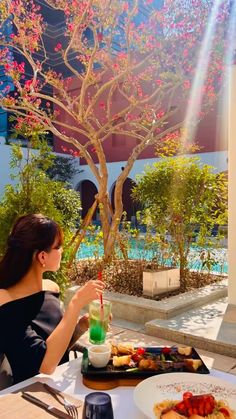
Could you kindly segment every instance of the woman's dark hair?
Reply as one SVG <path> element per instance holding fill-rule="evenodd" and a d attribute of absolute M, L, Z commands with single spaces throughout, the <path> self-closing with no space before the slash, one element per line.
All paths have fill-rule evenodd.
<path fill-rule="evenodd" d="M 58 224 L 52 220 L 40 214 L 28 214 L 17 219 L 8 238 L 7 246 L 7 250 L 0 263 L 0 288 L 6 289 L 14 285 L 21 280 L 23 276 L 27 273 L 32 263 L 34 252 L 46 251 L 50 251 L 55 241 L 57 241 L 56 246 L 60 246 L 63 241 L 63 234 Z"/>

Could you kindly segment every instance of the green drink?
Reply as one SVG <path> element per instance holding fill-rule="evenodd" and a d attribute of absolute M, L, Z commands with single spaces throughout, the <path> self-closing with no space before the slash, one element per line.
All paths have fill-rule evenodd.
<path fill-rule="evenodd" d="M 91 343 L 96 344 L 101 344 L 105 342 L 106 334 L 108 326 L 109 319 L 111 311 L 111 304 L 108 300 L 103 301 L 103 308 L 99 300 L 93 300 L 89 305 L 89 339 Z"/>

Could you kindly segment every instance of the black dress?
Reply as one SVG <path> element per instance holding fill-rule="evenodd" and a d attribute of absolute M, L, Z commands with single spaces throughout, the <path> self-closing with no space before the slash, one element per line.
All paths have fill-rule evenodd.
<path fill-rule="evenodd" d="M 46 340 L 58 324 L 62 318 L 62 311 L 60 305 L 59 294 L 51 291 L 41 291 L 36 293 L 4 304 L 0 306 L 0 352 L 5 354 L 11 367 L 13 376 L 14 384 L 18 382 L 22 381 L 39 373 L 40 367 L 46 351 Z M 59 364 L 69 361 L 67 350 Z"/>

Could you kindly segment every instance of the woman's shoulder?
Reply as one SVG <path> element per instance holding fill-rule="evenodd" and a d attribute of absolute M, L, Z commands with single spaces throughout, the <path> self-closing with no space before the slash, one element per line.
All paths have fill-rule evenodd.
<path fill-rule="evenodd" d="M 59 288 L 58 284 L 53 281 L 48 279 L 44 279 L 43 282 L 43 290 L 45 291 L 49 291 L 58 293 L 60 292 L 60 288 Z"/>
<path fill-rule="evenodd" d="M 7 303 L 12 300 L 10 295 L 7 289 L 0 289 L 0 306 L 6 303 Z"/>
<path fill-rule="evenodd" d="M 33 294 L 26 295 L 22 294 L 16 296 L 16 294 L 11 291 L 7 289 L 0 289 L 0 307 L 10 302 L 17 301 L 19 305 L 20 304 L 25 301 L 26 297 L 29 302 L 33 300 L 35 300 L 35 298 L 39 298 L 40 295 L 42 295 L 41 291 Z M 60 289 L 58 285 L 54 282 L 48 279 L 44 279 L 46 280 L 43 280 L 43 289 L 42 291 L 49 291 L 55 293 L 60 293 Z"/>

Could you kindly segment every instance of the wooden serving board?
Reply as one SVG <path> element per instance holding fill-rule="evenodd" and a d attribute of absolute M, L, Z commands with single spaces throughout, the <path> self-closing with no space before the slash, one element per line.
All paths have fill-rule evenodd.
<path fill-rule="evenodd" d="M 83 376 L 83 384 L 87 387 L 96 390 L 109 390 L 115 388 L 119 386 L 135 386 L 145 379 L 145 377 L 141 378 L 104 378 L 106 377 L 100 378 L 102 377 L 96 378 L 91 378 Z"/>

